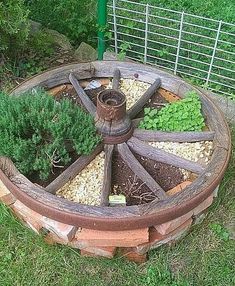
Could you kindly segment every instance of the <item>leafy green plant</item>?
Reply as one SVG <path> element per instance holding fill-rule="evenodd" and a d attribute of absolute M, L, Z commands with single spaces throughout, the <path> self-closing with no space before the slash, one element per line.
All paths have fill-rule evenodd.
<path fill-rule="evenodd" d="M 39 174 L 41 179 L 46 180 L 54 168 L 62 167 L 70 161 L 71 157 L 69 152 L 71 148 L 75 150 L 78 155 L 90 154 L 95 147 L 100 141 L 100 137 L 96 133 L 96 129 L 92 117 L 83 111 L 80 107 L 73 105 L 70 100 L 64 100 L 57 102 L 44 91 L 38 90 L 37 92 L 24 94 L 19 97 L 8 96 L 1 93 L 0 96 L 0 156 L 6 156 L 11 158 L 21 172 L 26 175 L 30 175 L 36 170 Z"/>
<path fill-rule="evenodd" d="M 187 93 L 185 98 L 179 101 L 168 104 L 159 111 L 157 109 L 145 108 L 144 111 L 144 119 L 140 122 L 139 127 L 145 129 L 152 130 L 175 131 L 201 131 L 205 125 L 205 121 L 201 112 L 201 102 L 199 96 L 193 91 L 188 93 Z"/>
<path fill-rule="evenodd" d="M 120 52 L 118 54 L 118 60 L 122 60 L 121 61 L 125 59 L 127 50 L 131 48 L 131 45 L 129 43 L 125 42 L 123 42 L 120 46 Z"/>
<path fill-rule="evenodd" d="M 154 286 L 159 285 L 165 286 L 163 285 L 176 286 L 188 286 L 189 284 L 186 280 L 180 279 L 175 279 L 173 275 L 169 270 L 168 268 L 167 268 L 162 265 L 155 265 L 157 266 L 152 266 L 148 267 L 147 271 L 147 275 L 144 281 L 144 284 L 142 285 Z"/>
<path fill-rule="evenodd" d="M 221 240 L 226 241 L 230 240 L 229 239 L 229 232 L 221 225 L 217 223 L 212 223 L 210 226 L 210 228 L 216 236 L 218 236 Z"/>

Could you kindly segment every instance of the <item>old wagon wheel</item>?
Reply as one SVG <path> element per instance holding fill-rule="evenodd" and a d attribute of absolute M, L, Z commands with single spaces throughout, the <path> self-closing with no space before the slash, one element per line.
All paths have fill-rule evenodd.
<path fill-rule="evenodd" d="M 102 135 L 104 144 L 100 144 L 90 156 L 82 156 L 44 189 L 34 185 L 14 168 L 11 162 L 1 162 L 2 170 L 7 165 L 10 181 L 2 171 L 0 174 L 1 178 L 17 198 L 35 210 L 59 221 L 74 225 L 102 230 L 133 229 L 159 224 L 183 215 L 206 199 L 218 185 L 227 166 L 231 149 L 229 130 L 223 117 L 217 108 L 203 93 L 176 77 L 150 67 L 132 63 L 110 62 L 94 62 L 94 63 L 70 65 L 50 71 L 33 78 L 16 89 L 11 94 L 15 95 L 38 86 L 48 89 L 70 81 L 75 89 L 82 103 L 90 114 L 94 116 L 97 128 Z M 188 91 L 194 89 L 200 95 L 204 114 L 207 120 L 209 131 L 199 132 L 165 132 L 141 130 L 135 127 L 138 121 L 135 117 L 159 87 L 160 85 L 182 97 Z M 155 196 L 154 200 L 147 204 L 113 208 L 108 206 L 108 198 L 111 188 L 112 173 L 111 164 L 114 150 L 118 151 L 126 165 L 130 167 L 140 180 L 144 182 Z M 101 206 L 92 206 L 75 203 L 55 196 L 55 192 L 69 180 L 73 178 L 104 149 L 105 153 L 104 180 L 101 198 Z M 198 174 L 198 178 L 181 192 L 171 197 L 167 196 L 160 184 L 150 175 L 134 156 L 133 152 L 153 160 L 189 170 L 194 173 Z M 190 161 L 148 145 L 145 141 L 167 141 L 184 142 L 213 141 L 215 146 L 212 158 L 207 166 Z M 125 96 L 119 89 L 120 77 L 127 78 L 132 78 L 138 73 L 139 79 L 152 84 L 139 100 L 126 113 Z M 98 95 L 97 106 L 93 104 L 80 85 L 78 80 L 85 79 L 114 76 L 112 89 L 103 91 Z"/>

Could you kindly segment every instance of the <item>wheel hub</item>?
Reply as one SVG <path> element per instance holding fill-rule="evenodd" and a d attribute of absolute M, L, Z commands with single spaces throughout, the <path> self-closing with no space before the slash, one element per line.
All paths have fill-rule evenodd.
<path fill-rule="evenodd" d="M 99 93 L 97 97 L 97 109 L 95 118 L 96 126 L 98 130 L 104 138 L 104 142 L 107 144 L 119 144 L 126 141 L 131 137 L 133 132 L 132 129 L 132 125 L 131 120 L 128 115 L 126 111 L 126 98 L 125 94 L 118 90 L 111 89 L 107 89 Z"/>

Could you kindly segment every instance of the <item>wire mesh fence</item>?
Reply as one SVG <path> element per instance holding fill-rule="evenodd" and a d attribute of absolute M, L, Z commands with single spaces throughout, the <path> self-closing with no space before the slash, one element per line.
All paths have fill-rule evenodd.
<path fill-rule="evenodd" d="M 204 87 L 216 92 L 235 98 L 235 24 L 228 23 L 195 15 L 131 1 L 125 0 L 110 0 L 108 6 L 108 22 L 110 26 L 110 30 L 111 48 L 119 55 L 125 54 L 128 58 L 148 64 L 163 68 Z"/>

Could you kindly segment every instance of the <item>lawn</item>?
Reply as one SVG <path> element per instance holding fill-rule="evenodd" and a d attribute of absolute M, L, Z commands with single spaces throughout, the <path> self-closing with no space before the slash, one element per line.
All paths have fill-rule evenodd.
<path fill-rule="evenodd" d="M 234 149 L 231 161 L 220 188 L 219 195 L 210 209 L 206 219 L 200 224 L 193 227 L 189 235 L 174 246 L 164 246 L 150 253 L 149 261 L 141 266 L 126 261 L 122 258 L 117 258 L 112 260 L 81 257 L 78 251 L 64 246 L 45 245 L 43 239 L 21 225 L 4 206 L 0 204 L 0 285 L 6 286 L 37 285 L 63 285 L 116 286 L 124 286 L 128 285 L 135 286 L 141 285 L 158 286 L 184 286 L 188 285 L 203 286 L 235 286 L 235 245 L 234 240 L 228 238 L 228 234 L 231 230 L 231 224 L 235 216 L 234 192 L 235 180 L 235 154 Z M 235 129 L 232 134 L 235 144 Z"/>

